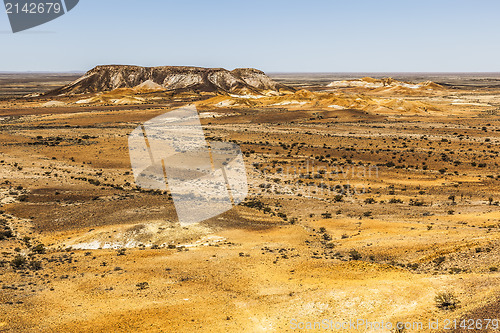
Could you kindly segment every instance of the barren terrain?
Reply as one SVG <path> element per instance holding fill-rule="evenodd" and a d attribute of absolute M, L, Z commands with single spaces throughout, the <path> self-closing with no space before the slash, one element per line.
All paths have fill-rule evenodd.
<path fill-rule="evenodd" d="M 355 320 L 406 322 L 453 319 L 500 319 L 500 155 L 500 78 L 402 77 L 395 82 L 369 78 L 275 74 L 276 81 L 296 88 L 274 94 L 248 89 L 243 93 L 161 89 L 150 82 L 139 89 L 127 87 L 96 93 L 12 97 L 10 80 L 0 102 L 0 332 L 291 332 L 290 321 Z M 196 104 L 208 139 L 235 142 L 242 147 L 251 191 L 246 201 L 227 213 L 191 227 L 180 228 L 170 193 L 136 188 L 128 154 L 127 135 L 141 123 L 186 104 Z M 435 296 L 450 292 L 458 302 L 457 307 L 439 308 Z M 38 92 L 45 92 L 69 82 L 57 77 L 42 84 Z"/>

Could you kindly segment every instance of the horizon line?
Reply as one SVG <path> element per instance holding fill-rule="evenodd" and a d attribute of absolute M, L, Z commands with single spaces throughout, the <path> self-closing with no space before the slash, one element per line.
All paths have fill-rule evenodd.
<path fill-rule="evenodd" d="M 500 71 L 324 71 L 326 72 L 318 71 L 265 71 L 266 74 L 500 74 Z M 76 74 L 85 73 L 89 70 L 78 70 L 56 71 L 38 71 L 34 70 L 20 71 L 1 71 L 0 69 L 0 74 Z M 205 67 L 208 68 L 213 68 L 211 67 Z"/>

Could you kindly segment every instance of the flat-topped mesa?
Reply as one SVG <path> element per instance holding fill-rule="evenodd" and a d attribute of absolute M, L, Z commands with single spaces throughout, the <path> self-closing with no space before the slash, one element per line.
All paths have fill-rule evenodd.
<path fill-rule="evenodd" d="M 104 92 L 120 88 L 131 88 L 173 91 L 178 90 L 188 90 L 196 92 L 212 92 L 222 94 L 230 94 L 245 95 L 249 94 L 262 95 L 275 95 L 293 92 L 294 89 L 274 81 L 263 72 L 256 69 L 247 68 L 230 71 L 222 68 L 209 68 L 177 66 L 146 67 L 123 65 L 105 65 L 95 67 L 80 78 L 65 86 L 49 92 L 45 95 L 69 95 Z"/>

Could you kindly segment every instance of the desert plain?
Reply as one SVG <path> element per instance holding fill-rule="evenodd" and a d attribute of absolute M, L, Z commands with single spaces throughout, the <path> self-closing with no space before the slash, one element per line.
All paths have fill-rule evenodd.
<path fill-rule="evenodd" d="M 500 319 L 500 75 L 444 74 L 377 74 L 274 74 L 270 75 L 277 88 L 235 92 L 186 87 L 166 90 L 150 81 L 140 86 L 92 91 L 50 91 L 79 78 L 80 74 L 0 74 L 0 332 L 293 332 L 293 322 L 353 321 L 413 323 L 404 330 L 388 329 L 378 330 L 366 326 L 338 331 L 377 332 L 430 332 L 425 323 L 483 319 L 482 331 L 496 331 L 485 320 Z M 228 212 L 196 225 L 180 227 L 169 191 L 146 190 L 136 187 L 130 162 L 127 138 L 133 129 L 148 120 L 185 105 L 196 105 L 207 139 L 238 143 L 244 155 L 249 187 L 248 199 Z M 463 326 L 447 330 L 440 326 L 439 332 L 471 332 Z M 301 331 L 326 331 L 319 328 Z"/>

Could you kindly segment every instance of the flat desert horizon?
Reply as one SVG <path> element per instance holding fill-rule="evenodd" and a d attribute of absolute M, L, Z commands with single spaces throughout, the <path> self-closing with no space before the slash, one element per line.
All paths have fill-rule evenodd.
<path fill-rule="evenodd" d="M 475 86 L 489 88 L 500 87 L 500 72 L 323 72 L 315 72 L 311 73 L 305 72 L 265 72 L 269 77 L 281 83 L 293 86 L 301 86 L 326 85 L 334 81 L 347 80 L 368 77 L 379 79 L 390 77 L 402 81 L 411 81 L 420 82 L 430 80 L 441 84 L 459 87 Z M 0 71 L 0 81 L 2 89 L 0 92 L 0 97 L 8 97 L 21 96 L 31 93 L 45 92 L 71 82 L 85 74 L 85 71 L 76 71 L 56 72 L 36 72 L 31 71 L 23 72 L 16 72 Z"/>

